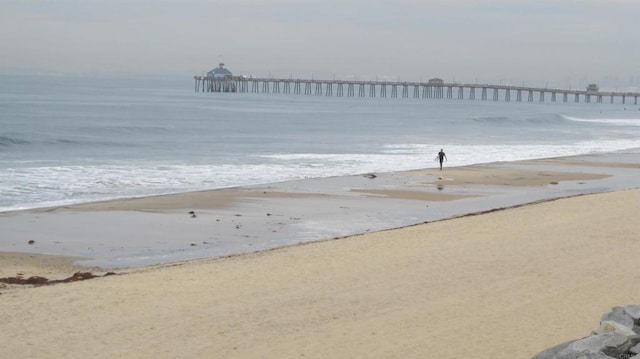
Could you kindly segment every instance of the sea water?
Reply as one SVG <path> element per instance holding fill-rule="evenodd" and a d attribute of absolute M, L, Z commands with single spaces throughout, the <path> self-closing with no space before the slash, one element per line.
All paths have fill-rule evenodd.
<path fill-rule="evenodd" d="M 608 152 L 640 148 L 640 106 L 627 103 L 586 103 L 539 101 L 530 102 L 444 99 L 347 97 L 285 94 L 231 93 L 195 93 L 192 78 L 142 78 L 35 76 L 0 76 L 0 211 L 5 211 L 122 198 L 240 186 L 298 179 L 436 167 L 435 156 L 442 147 L 446 153 L 449 166 Z"/>

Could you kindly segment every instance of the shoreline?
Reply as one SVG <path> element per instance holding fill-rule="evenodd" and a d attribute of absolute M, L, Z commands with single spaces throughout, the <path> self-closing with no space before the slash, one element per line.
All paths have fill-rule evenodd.
<path fill-rule="evenodd" d="M 404 227 L 472 214 L 583 194 L 618 191 L 637 187 L 635 180 L 640 161 L 625 153 L 613 153 L 446 168 L 442 171 L 427 169 L 377 174 L 373 177 L 362 175 L 300 180 L 272 184 L 89 203 L 0 214 L 0 252 L 61 255 L 85 259 L 74 261 L 74 266 L 110 269 L 127 268 L 213 257 L 222 257 L 324 240 Z M 188 211 L 195 211 L 197 218 L 191 218 Z"/>
<path fill-rule="evenodd" d="M 268 187 L 272 185 L 276 186 L 305 181 L 314 181 L 335 178 L 344 178 L 369 175 L 373 173 L 361 173 L 357 174 L 326 177 L 315 177 L 249 185 L 245 185 L 208 189 L 174 192 L 141 196 L 126 197 L 97 200 L 88 202 L 70 203 L 37 207 L 16 209 L 0 211 L 0 217 L 14 215 L 27 212 L 46 212 L 64 209 L 77 210 L 115 210 L 122 209 L 129 210 L 137 208 L 127 208 L 126 202 L 139 202 L 154 201 L 154 199 L 196 196 L 201 195 L 207 196 L 213 192 L 218 193 L 216 201 L 224 201 L 231 202 L 246 193 L 241 193 L 245 190 Z M 597 153 L 555 157 L 528 159 L 513 161 L 503 161 L 469 164 L 451 167 L 445 167 L 445 171 L 452 169 L 467 168 L 482 166 L 497 166 L 503 164 L 548 164 L 556 162 L 561 165 L 582 166 L 586 163 L 589 167 L 638 168 L 638 161 L 634 160 L 630 163 L 625 163 L 629 158 L 623 158 L 621 162 L 607 163 L 600 158 L 627 156 L 640 153 L 640 147 L 613 152 Z M 438 171 L 438 166 L 417 169 L 376 172 L 386 174 L 419 173 L 427 171 Z M 171 209 L 177 207 L 175 202 L 168 207 L 156 209 Z M 284 192 L 280 195 L 289 196 L 294 194 Z M 587 163 L 582 159 L 594 159 Z M 157 201 L 153 206 L 158 207 Z"/>

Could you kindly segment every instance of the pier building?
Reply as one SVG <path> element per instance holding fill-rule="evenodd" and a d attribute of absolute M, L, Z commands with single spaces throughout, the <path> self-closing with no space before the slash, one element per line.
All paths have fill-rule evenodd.
<path fill-rule="evenodd" d="M 219 63 L 218 67 L 211 70 L 207 73 L 206 77 L 199 77 L 202 79 L 209 79 L 207 80 L 203 80 L 203 91 L 205 88 L 205 83 L 207 92 L 237 92 L 237 82 L 234 78 L 232 72 L 224 67 L 224 63 Z"/>
<path fill-rule="evenodd" d="M 215 79 L 219 79 L 230 78 L 233 76 L 232 72 L 225 68 L 224 67 L 224 63 L 219 63 L 219 66 L 207 72 L 207 77 L 210 77 Z"/>

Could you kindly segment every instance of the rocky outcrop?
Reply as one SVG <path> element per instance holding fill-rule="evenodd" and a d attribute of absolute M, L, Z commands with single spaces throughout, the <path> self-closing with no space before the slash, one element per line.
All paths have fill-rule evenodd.
<path fill-rule="evenodd" d="M 589 336 L 579 339 L 566 342 L 547 349 L 537 354 L 533 359 L 630 359 L 640 359 L 640 305 L 630 305 L 623 307 L 614 307 L 608 312 L 602 315 L 600 324 Z"/>

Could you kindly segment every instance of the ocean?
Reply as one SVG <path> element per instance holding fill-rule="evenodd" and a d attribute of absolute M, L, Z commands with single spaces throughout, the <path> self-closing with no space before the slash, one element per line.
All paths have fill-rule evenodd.
<path fill-rule="evenodd" d="M 278 182 L 290 180 L 436 167 L 435 155 L 442 147 L 447 156 L 446 166 L 453 166 L 607 152 L 640 148 L 640 105 L 609 103 L 608 98 L 602 103 L 526 102 L 408 98 L 370 98 L 305 95 L 237 93 L 195 93 L 193 78 L 22 76 L 0 76 L 0 212 L 105 200 Z"/>

